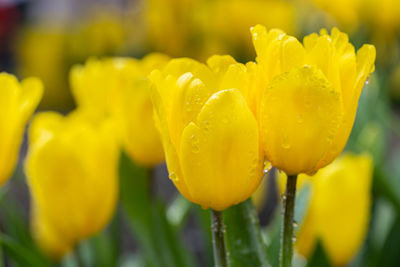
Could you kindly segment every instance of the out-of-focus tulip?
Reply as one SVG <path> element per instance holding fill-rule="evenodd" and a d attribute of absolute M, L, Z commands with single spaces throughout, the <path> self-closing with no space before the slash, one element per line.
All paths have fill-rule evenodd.
<path fill-rule="evenodd" d="M 155 110 L 155 119 L 161 133 L 170 178 L 182 194 L 191 201 L 200 205 L 204 208 L 210 208 L 221 211 L 250 197 L 258 185 L 263 173 L 263 158 L 260 153 L 258 127 L 254 116 L 247 104 L 245 97 L 248 86 L 248 79 L 246 67 L 228 56 L 214 56 L 209 59 L 206 65 L 187 58 L 171 60 L 169 64 L 161 71 L 153 71 L 150 76 L 155 85 L 152 98 Z"/>
<path fill-rule="evenodd" d="M 4 73 L 0 73 L 0 185 L 3 185 L 11 175 L 17 161 L 19 149 L 23 138 L 23 134 L 27 123 L 40 101 L 43 93 L 43 86 L 40 80 L 36 78 L 28 78 L 19 83 L 17 79 L 12 75 Z"/>
<path fill-rule="evenodd" d="M 80 23 L 78 28 L 73 31 L 68 41 L 70 57 L 76 62 L 80 62 L 91 56 L 103 56 L 107 55 L 110 56 L 116 54 L 124 49 L 127 41 L 126 30 L 122 22 L 121 14 L 114 14 L 108 10 L 107 13 L 96 13 L 89 17 L 84 21 Z"/>
<path fill-rule="evenodd" d="M 145 2 L 144 9 L 145 22 L 147 23 L 148 31 L 148 36 L 149 46 L 154 50 L 168 53 L 169 55 L 180 56 L 187 53 L 192 47 L 196 38 L 199 38 L 194 34 L 196 33 L 192 18 L 196 11 L 197 4 L 203 1 L 195 0 L 149 0 Z"/>
<path fill-rule="evenodd" d="M 261 0 L 231 0 L 229 1 L 221 0 L 215 1 L 202 1 L 204 8 L 204 12 L 194 15 L 199 17 L 199 23 L 203 30 L 205 36 L 206 42 L 204 49 L 208 52 L 212 54 L 224 52 L 225 53 L 230 52 L 246 58 L 254 55 L 252 47 L 251 40 L 248 36 L 248 31 L 250 27 L 256 24 L 262 24 L 272 28 L 276 27 L 284 30 L 289 33 L 293 34 L 295 30 L 295 9 L 293 3 L 289 1 Z M 215 51 L 215 47 L 208 47 L 210 42 L 217 42 L 220 51 Z"/>
<path fill-rule="evenodd" d="M 109 121 L 101 121 L 96 124 L 88 123 L 82 114 L 74 113 L 65 117 L 52 112 L 38 114 L 33 120 L 29 133 L 29 149 L 25 164 L 25 169 L 34 205 L 34 210 L 39 214 L 33 213 L 33 234 L 41 246 L 50 253 L 55 253 L 55 257 L 59 257 L 80 240 L 88 237 L 102 230 L 113 214 L 116 205 L 118 189 L 117 169 L 119 152 L 114 132 L 114 125 Z M 40 226 L 34 225 L 38 223 L 44 224 Z"/>
<path fill-rule="evenodd" d="M 137 162 L 144 165 L 154 165 L 164 160 L 164 154 L 159 134 L 154 124 L 153 115 L 153 108 L 150 97 L 150 82 L 146 76 L 155 68 L 161 68 L 170 60 L 167 56 L 160 54 L 150 54 L 141 60 L 122 58 L 116 58 L 101 60 L 90 60 L 83 66 L 75 66 L 71 72 L 71 79 L 72 89 L 79 108 L 86 110 L 94 117 L 108 116 L 114 119 L 119 130 L 119 134 L 120 140 L 124 148 L 131 158 Z"/>
<path fill-rule="evenodd" d="M 49 108 L 67 108 L 71 106 L 72 100 L 67 87 L 67 76 L 68 60 L 66 51 L 68 36 L 64 29 L 58 28 L 44 28 L 39 27 L 27 29 L 21 32 L 17 47 L 17 70 L 22 77 L 37 76 L 42 80 L 46 87 L 40 107 Z"/>
<path fill-rule="evenodd" d="M 38 207 L 33 203 L 31 218 L 31 230 L 33 238 L 43 252 L 47 255 L 54 259 L 60 260 L 68 251 L 72 250 L 73 246 L 71 244 L 65 243 L 65 240 L 61 237 L 50 223 L 46 217 L 42 215 Z"/>
<path fill-rule="evenodd" d="M 330 35 L 323 29 L 319 35 L 315 33 L 305 37 L 302 44 L 295 38 L 287 35 L 283 32 L 275 29 L 268 31 L 261 24 L 252 28 L 253 41 L 257 54 L 258 80 L 254 94 L 262 97 L 261 104 L 258 108 L 263 144 L 266 157 L 274 166 L 290 175 L 302 173 L 312 174 L 334 160 L 342 151 L 347 141 L 354 122 L 360 94 L 367 78 L 374 69 L 375 49 L 373 45 L 365 45 L 355 53 L 354 47 L 349 43 L 347 35 L 334 28 Z"/>
<path fill-rule="evenodd" d="M 364 240 L 367 230 L 370 214 L 371 186 L 373 171 L 373 165 L 372 158 L 368 155 L 359 155 L 345 154 L 337 159 L 330 165 L 320 170 L 316 175 L 311 177 L 303 174 L 299 176 L 298 184 L 300 188 L 302 183 L 311 183 L 312 188 L 310 202 L 303 222 L 300 227 L 295 245 L 299 253 L 307 257 L 311 257 L 317 241 L 320 240 L 331 262 L 336 266 L 343 266 L 351 260 L 356 254 L 360 248 Z M 281 174 L 279 178 L 282 186 L 283 184 L 285 175 Z"/>
<path fill-rule="evenodd" d="M 331 16 L 330 19 L 335 20 L 336 24 L 340 25 L 348 30 L 352 31 L 356 30 L 359 25 L 361 21 L 360 5 L 366 1 L 360 0 L 340 0 L 336 1 L 324 0 L 312 0 L 311 2 Z"/>
<path fill-rule="evenodd" d="M 265 175 L 261 181 L 260 184 L 257 189 L 253 194 L 252 196 L 252 200 L 257 210 L 260 211 L 263 207 L 267 198 L 268 188 L 268 179 Z"/>

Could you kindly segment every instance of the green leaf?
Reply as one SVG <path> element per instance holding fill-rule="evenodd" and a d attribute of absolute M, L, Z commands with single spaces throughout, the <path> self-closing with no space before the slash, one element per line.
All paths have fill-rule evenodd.
<path fill-rule="evenodd" d="M 263 231 L 267 246 L 267 251 L 266 249 L 267 256 L 272 266 L 278 266 L 279 264 L 280 243 L 281 227 L 282 218 L 280 210 L 280 205 L 279 205 L 274 215 L 274 218 L 270 225 Z"/>
<path fill-rule="evenodd" d="M 22 266 L 48 266 L 51 264 L 46 261 L 43 257 L 30 249 L 22 245 L 15 240 L 13 238 L 2 233 L 0 233 L 0 242 L 5 253 L 11 258 L 18 264 Z"/>
<path fill-rule="evenodd" d="M 196 266 L 191 259 L 190 253 L 186 250 L 173 226 L 167 220 L 165 208 L 160 201 L 156 200 L 151 194 L 150 185 L 151 179 L 149 171 L 136 165 L 123 153 L 121 157 L 120 168 L 120 186 L 122 207 L 126 214 L 131 229 L 140 244 L 147 259 L 151 265 L 156 267 L 160 266 L 171 267 Z"/>
<path fill-rule="evenodd" d="M 167 209 L 167 218 L 170 224 L 178 228 L 178 229 L 181 228 L 185 221 L 193 205 L 192 203 L 179 194 Z"/>
<path fill-rule="evenodd" d="M 386 240 L 380 255 L 382 255 L 381 256 L 377 265 L 378 266 L 392 267 L 396 267 L 399 265 L 400 259 L 400 217 L 398 217 L 389 234 L 387 239 Z"/>
<path fill-rule="evenodd" d="M 230 266 L 234 267 L 245 266 L 270 266 L 267 259 L 265 245 L 262 239 L 258 216 L 251 199 L 249 199 L 244 202 L 230 208 L 224 211 L 224 219 L 226 226 L 226 243 L 229 256 Z"/>
<path fill-rule="evenodd" d="M 308 262 L 307 265 L 307 267 L 330 267 L 331 265 L 329 260 L 326 254 L 320 241 L 318 241 L 316 247 L 312 256 Z"/>

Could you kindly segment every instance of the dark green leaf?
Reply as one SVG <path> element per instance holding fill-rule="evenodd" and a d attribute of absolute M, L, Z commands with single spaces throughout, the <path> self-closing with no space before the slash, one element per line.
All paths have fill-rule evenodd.
<path fill-rule="evenodd" d="M 307 265 L 307 267 L 330 267 L 331 265 L 329 260 L 325 252 L 321 243 L 321 242 L 318 241 L 316 247 L 312 256 L 308 262 Z"/>
<path fill-rule="evenodd" d="M 251 199 L 249 199 L 244 202 L 228 209 L 224 213 L 224 219 L 226 226 L 226 240 L 229 256 L 230 266 L 234 267 L 245 266 L 270 266 L 267 259 L 266 248 L 262 238 L 258 216 Z"/>
<path fill-rule="evenodd" d="M 5 253 L 11 258 L 18 264 L 22 266 L 29 266 L 38 267 L 49 266 L 50 264 L 40 255 L 26 247 L 25 247 L 12 238 L 4 234 L 0 233 L 0 241 Z"/>
<path fill-rule="evenodd" d="M 134 164 L 130 160 L 125 154 L 122 154 L 120 168 L 120 182 L 122 207 L 126 214 L 132 231 L 139 242 L 146 256 L 146 259 L 150 262 L 152 266 L 174 267 L 195 266 L 191 258 L 189 253 L 182 244 L 178 235 L 167 220 L 165 207 L 151 195 L 149 171 Z"/>

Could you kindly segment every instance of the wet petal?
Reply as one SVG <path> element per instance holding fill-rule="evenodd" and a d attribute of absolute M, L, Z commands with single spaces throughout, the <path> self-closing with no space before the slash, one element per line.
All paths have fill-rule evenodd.
<path fill-rule="evenodd" d="M 192 200 L 206 208 L 210 207 L 216 210 L 222 210 L 232 205 L 243 201 L 251 195 L 260 181 L 262 174 L 262 165 L 263 161 L 259 154 L 257 122 L 249 109 L 245 100 L 236 88 L 215 93 L 207 102 L 199 115 L 197 124 L 191 123 L 185 129 L 182 135 L 182 141 L 180 153 L 180 157 L 183 174 L 192 196 Z"/>

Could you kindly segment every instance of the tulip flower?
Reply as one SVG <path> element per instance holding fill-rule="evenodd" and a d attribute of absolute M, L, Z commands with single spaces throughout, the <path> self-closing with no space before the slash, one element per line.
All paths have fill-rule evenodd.
<path fill-rule="evenodd" d="M 68 251 L 72 250 L 72 245 L 67 243 L 63 239 L 49 222 L 47 218 L 42 215 L 38 207 L 33 202 L 33 210 L 31 216 L 31 230 L 33 238 L 36 242 L 41 250 L 47 255 L 52 258 L 58 260 L 62 258 Z"/>
<path fill-rule="evenodd" d="M 17 79 L 12 75 L 4 73 L 0 73 L 0 185 L 3 185 L 12 174 L 17 161 L 19 149 L 23 138 L 26 124 L 39 103 L 43 93 L 43 86 L 40 80 L 36 78 L 28 78 L 19 83 Z"/>
<path fill-rule="evenodd" d="M 162 71 L 156 70 L 151 73 L 150 77 L 155 86 L 153 93 L 153 102 L 155 110 L 155 119 L 161 133 L 170 178 L 182 194 L 191 201 L 200 205 L 204 208 L 210 208 L 220 211 L 245 200 L 252 194 L 258 185 L 263 173 L 263 159 L 260 155 L 258 129 L 256 120 L 249 107 L 244 96 L 248 78 L 245 66 L 236 62 L 230 56 L 213 56 L 208 61 L 208 66 L 187 58 L 172 60 Z"/>
<path fill-rule="evenodd" d="M 29 130 L 29 149 L 25 164 L 25 170 L 34 205 L 33 236 L 37 237 L 40 247 L 49 248 L 48 244 L 56 242 L 58 247 L 50 248 L 57 251 L 55 256 L 67 252 L 67 248 L 73 248 L 78 241 L 93 235 L 103 229 L 112 216 L 116 206 L 118 187 L 117 171 L 119 151 L 114 132 L 114 124 L 109 121 L 100 121 L 95 124 L 89 123 L 81 113 L 74 113 L 64 117 L 54 112 L 47 112 L 36 115 Z"/>
<path fill-rule="evenodd" d="M 52 108 L 70 108 L 72 101 L 67 85 L 67 79 L 66 75 L 67 71 L 68 59 L 66 51 L 68 35 L 62 28 L 49 28 L 41 26 L 39 27 L 29 27 L 21 31 L 16 43 L 17 71 L 22 77 L 35 76 L 40 78 L 46 86 L 40 106 L 47 109 Z"/>
<path fill-rule="evenodd" d="M 331 163 L 342 151 L 350 134 L 354 121 L 358 104 L 358 100 L 367 78 L 374 69 L 375 49 L 373 45 L 365 45 L 355 53 L 355 49 L 348 41 L 347 35 L 334 28 L 330 35 L 323 29 L 319 35 L 315 33 L 305 37 L 302 44 L 294 38 L 279 30 L 273 30 L 267 31 L 261 24 L 252 28 L 253 42 L 256 50 L 259 75 L 257 94 L 262 97 L 260 106 L 258 110 L 263 144 L 266 157 L 274 166 L 290 175 L 295 175 L 300 173 L 313 174 L 319 169 Z"/>
<path fill-rule="evenodd" d="M 299 253 L 307 257 L 311 257 L 318 239 L 322 242 L 323 247 L 328 257 L 334 266 L 344 266 L 354 257 L 360 248 L 365 238 L 369 221 L 370 214 L 371 186 L 373 171 L 373 164 L 372 159 L 368 154 L 360 155 L 346 154 L 337 159 L 330 165 L 322 169 L 315 175 L 311 177 L 304 174 L 299 175 L 298 185 L 301 189 L 302 184 L 310 183 L 312 187 L 309 205 L 304 220 L 299 229 L 295 246 Z M 281 187 L 283 187 L 284 178 L 282 173 L 279 178 Z"/>
<path fill-rule="evenodd" d="M 115 58 L 100 60 L 90 60 L 83 66 L 75 66 L 71 72 L 71 81 L 73 93 L 79 108 L 86 110 L 94 117 L 111 117 L 115 122 L 119 131 L 118 136 L 123 147 L 131 158 L 142 165 L 151 166 L 161 162 L 165 159 L 159 134 L 155 127 L 153 117 L 153 109 L 150 97 L 150 82 L 146 76 L 155 68 L 162 68 L 170 58 L 161 54 L 150 54 L 141 60 L 122 58 Z"/>

